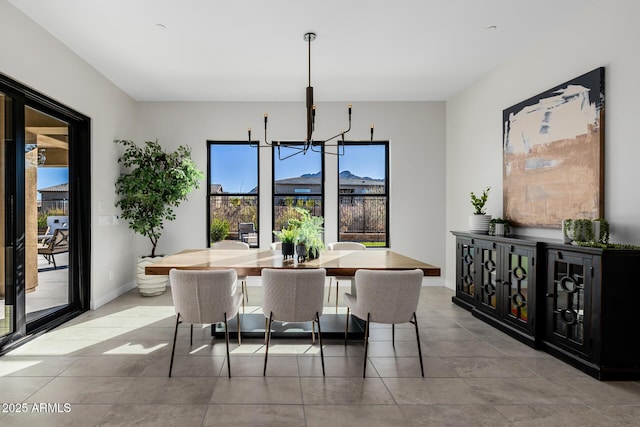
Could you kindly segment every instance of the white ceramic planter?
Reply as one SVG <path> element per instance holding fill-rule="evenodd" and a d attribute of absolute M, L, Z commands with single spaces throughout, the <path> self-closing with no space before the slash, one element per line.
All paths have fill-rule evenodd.
<path fill-rule="evenodd" d="M 145 267 L 150 264 L 162 260 L 163 256 L 156 256 L 154 257 L 138 257 L 136 267 L 136 281 L 140 294 L 144 296 L 156 296 L 162 294 L 166 289 L 168 282 L 168 276 L 154 275 L 145 275 Z"/>
<path fill-rule="evenodd" d="M 473 215 L 469 216 L 469 228 L 470 232 L 482 234 L 487 234 L 489 230 L 490 221 L 491 219 L 491 215 L 483 214 L 481 215 Z"/>

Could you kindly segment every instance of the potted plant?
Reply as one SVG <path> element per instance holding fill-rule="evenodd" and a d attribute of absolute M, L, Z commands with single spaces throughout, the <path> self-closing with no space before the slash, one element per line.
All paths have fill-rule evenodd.
<path fill-rule="evenodd" d="M 295 211 L 299 214 L 299 219 L 292 219 L 288 222 L 296 228 L 296 252 L 300 262 L 304 261 L 307 257 L 311 259 L 317 258 L 320 252 L 324 247 L 323 239 L 322 237 L 324 230 L 323 226 L 324 220 L 322 216 L 312 216 L 308 210 L 297 207 Z"/>
<path fill-rule="evenodd" d="M 294 252 L 294 247 L 297 234 L 297 231 L 294 226 L 290 225 L 289 226 L 279 231 L 274 230 L 273 232 L 276 237 L 282 244 L 281 250 L 283 255 L 284 259 L 293 258 Z"/>
<path fill-rule="evenodd" d="M 147 264 L 157 261 L 156 252 L 157 244 L 162 233 L 164 221 L 176 219 L 173 208 L 178 206 L 192 190 L 199 188 L 199 181 L 204 176 L 190 157 L 191 151 L 189 147 L 179 146 L 176 151 L 169 153 L 164 151 L 158 142 L 146 141 L 142 147 L 129 140 L 115 140 L 114 142 L 124 146 L 124 152 L 118 160 L 129 172 L 119 175 L 115 185 L 118 199 L 114 205 L 122 210 L 121 217 L 128 221 L 131 230 L 151 240 L 151 253 L 147 256 L 138 257 L 137 270 L 137 283 L 141 294 L 145 296 L 159 295 L 165 291 L 167 280 L 166 276 L 148 276 L 144 274 L 144 268 Z"/>
<path fill-rule="evenodd" d="M 474 208 L 474 213 L 469 218 L 469 228 L 471 232 L 485 234 L 489 231 L 491 216 L 486 214 L 485 210 L 485 206 L 487 202 L 490 189 L 490 187 L 487 187 L 479 198 L 472 192 L 470 193 L 471 203 Z"/>
<path fill-rule="evenodd" d="M 508 221 L 504 219 L 500 218 L 495 218 L 490 220 L 489 229 L 489 235 L 506 236 L 510 234 L 510 225 Z"/>

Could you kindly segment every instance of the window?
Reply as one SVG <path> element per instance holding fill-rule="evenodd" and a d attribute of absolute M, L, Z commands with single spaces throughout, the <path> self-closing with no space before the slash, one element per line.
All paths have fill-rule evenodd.
<path fill-rule="evenodd" d="M 280 147 L 280 157 L 277 150 L 274 146 L 273 165 L 273 230 L 280 230 L 288 224 L 289 219 L 295 217 L 295 207 L 307 208 L 313 216 L 323 216 L 324 179 L 323 155 L 321 152 L 309 150 L 305 153 L 284 158 L 298 150 L 294 148 Z"/>
<path fill-rule="evenodd" d="M 360 242 L 368 246 L 389 247 L 388 227 L 388 142 L 362 143 L 345 143 L 345 154 L 338 158 L 338 217 L 339 241 L 353 241 Z"/>
<path fill-rule="evenodd" d="M 224 240 L 241 240 L 253 247 L 258 247 L 258 211 L 259 190 L 258 183 L 258 147 L 252 147 L 246 142 L 218 142 L 208 141 L 208 157 L 209 161 L 208 174 L 208 227 L 209 233 L 208 240 L 210 246 L 214 241 Z"/>

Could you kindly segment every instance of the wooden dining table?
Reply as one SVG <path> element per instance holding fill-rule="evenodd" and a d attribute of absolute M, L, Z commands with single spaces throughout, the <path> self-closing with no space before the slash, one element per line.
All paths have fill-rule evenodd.
<path fill-rule="evenodd" d="M 292 269 L 303 269 L 324 268 L 329 276 L 355 276 L 355 272 L 360 269 L 383 270 L 404 270 L 419 269 L 423 271 L 424 276 L 434 277 L 441 276 L 440 268 L 425 262 L 411 258 L 388 249 L 371 249 L 355 251 L 346 250 L 322 251 L 318 258 L 299 262 L 294 258 L 284 258 L 281 251 L 252 249 L 247 250 L 199 249 L 188 249 L 169 256 L 145 267 L 145 274 L 150 275 L 168 275 L 171 269 L 192 270 L 211 270 L 236 269 L 238 276 L 260 276 L 263 268 Z M 335 338 L 344 337 L 345 313 L 329 313 L 327 307 L 321 317 L 323 337 Z M 241 333 L 243 338 L 259 338 L 264 336 L 265 318 L 261 312 L 255 313 L 250 312 L 242 314 Z M 300 338 L 311 333 L 311 325 L 287 323 L 283 324 L 277 323 L 272 333 L 273 337 Z M 353 316 L 348 331 L 350 337 L 362 337 L 364 332 L 364 323 Z M 223 336 L 224 330 L 219 324 L 213 331 L 214 336 Z M 238 332 L 232 322 L 229 326 L 231 336 Z M 352 294 L 356 290 L 352 283 Z"/>
<path fill-rule="evenodd" d="M 235 269 L 240 276 L 260 276 L 263 268 L 305 269 L 312 268 L 325 268 L 328 276 L 354 276 L 357 269 L 396 270 L 421 269 L 425 276 L 440 276 L 440 268 L 422 261 L 417 260 L 387 249 L 370 249 L 363 251 L 338 250 L 334 251 L 321 251 L 319 258 L 300 262 L 292 258 L 285 259 L 279 250 L 234 250 L 212 249 L 188 249 L 166 257 L 159 261 L 145 267 L 145 273 L 149 275 L 167 275 L 171 269 L 194 270 L 208 270 Z"/>

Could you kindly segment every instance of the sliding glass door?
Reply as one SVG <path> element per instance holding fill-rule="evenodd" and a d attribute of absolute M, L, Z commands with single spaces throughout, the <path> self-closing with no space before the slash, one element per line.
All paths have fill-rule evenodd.
<path fill-rule="evenodd" d="M 0 253 L 0 294 L 0 342 L 9 338 L 15 331 L 15 290 L 13 283 L 11 256 L 13 251 L 13 242 L 7 232 L 10 225 L 12 198 L 11 191 L 6 190 L 11 187 L 11 179 L 10 174 L 12 170 L 8 165 L 13 148 L 12 133 L 12 98 L 0 91 L 0 136 L 2 143 L 0 150 L 0 225 L 0 238 L 3 243 L 3 249 Z"/>
<path fill-rule="evenodd" d="M 5 246 L 0 256 L 3 281 L 0 285 L 0 354 L 37 332 L 51 328 L 88 309 L 89 298 L 90 212 L 89 119 L 82 115 L 0 74 L 0 135 L 2 139 L 0 189 L 0 215 L 1 219 L 0 236 Z"/>

